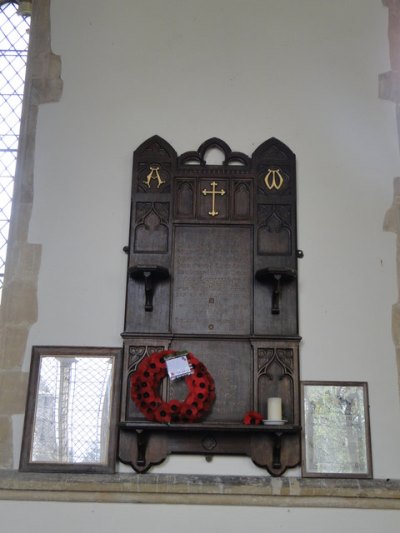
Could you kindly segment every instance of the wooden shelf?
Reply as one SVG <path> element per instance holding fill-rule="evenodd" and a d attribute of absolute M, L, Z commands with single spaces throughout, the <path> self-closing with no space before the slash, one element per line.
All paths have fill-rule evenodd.
<path fill-rule="evenodd" d="M 167 424 L 144 421 L 126 421 L 120 423 L 120 459 L 124 462 L 131 465 L 136 472 L 145 472 L 153 465 L 160 463 L 171 453 L 178 451 L 185 453 L 202 453 L 209 455 L 232 453 L 249 455 L 257 465 L 264 467 L 274 476 L 282 475 L 288 466 L 297 466 L 287 464 L 287 452 L 281 453 L 285 444 L 294 437 L 292 445 L 296 443 L 302 427 L 293 424 L 273 425 L 248 425 L 237 423 L 222 422 L 210 423 L 175 423 Z M 239 452 L 232 446 L 232 442 L 236 442 Z M 152 446 L 152 442 L 157 442 L 156 447 Z"/>
<path fill-rule="evenodd" d="M 167 424 L 145 421 L 126 421 L 119 424 L 120 428 L 135 430 L 168 431 L 181 431 L 185 432 L 190 431 L 234 432 L 250 433 L 252 432 L 269 433 L 296 433 L 300 431 L 301 426 L 292 424 L 285 424 L 279 425 L 271 424 L 249 425 L 237 423 L 220 422 L 212 423 L 173 423 Z"/>

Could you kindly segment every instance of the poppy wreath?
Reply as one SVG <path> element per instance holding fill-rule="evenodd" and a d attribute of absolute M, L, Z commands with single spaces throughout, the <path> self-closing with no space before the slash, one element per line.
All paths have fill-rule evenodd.
<path fill-rule="evenodd" d="M 135 373 L 131 375 L 130 382 L 131 386 L 130 391 L 132 400 L 148 420 L 162 423 L 179 422 L 194 422 L 202 418 L 211 408 L 216 396 L 214 380 L 203 363 L 198 360 L 192 353 L 187 353 L 187 359 L 194 372 L 184 378 L 188 389 L 188 393 L 185 401 L 171 400 L 167 403 L 161 399 L 159 392 L 161 382 L 167 375 L 167 369 L 165 359 L 179 353 L 171 350 L 165 350 L 156 352 L 141 361 Z"/>

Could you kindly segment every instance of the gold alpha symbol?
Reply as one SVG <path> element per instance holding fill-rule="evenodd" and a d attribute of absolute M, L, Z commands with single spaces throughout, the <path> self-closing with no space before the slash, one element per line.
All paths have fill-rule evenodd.
<path fill-rule="evenodd" d="M 216 187 L 218 186 L 217 182 L 213 181 L 211 184 L 212 190 L 208 191 L 205 189 L 202 190 L 202 194 L 206 196 L 206 195 L 211 194 L 212 196 L 212 205 L 211 209 L 212 210 L 207 213 L 211 216 L 216 216 L 220 213 L 219 212 L 215 210 L 215 196 L 218 195 L 222 196 L 226 193 L 224 189 L 219 190 L 221 191 L 216 191 Z"/>
<path fill-rule="evenodd" d="M 264 180 L 266 187 L 270 190 L 274 189 L 278 190 L 282 187 L 284 180 L 280 169 L 268 169 L 268 171 L 265 177 L 264 176 Z"/>
<path fill-rule="evenodd" d="M 158 166 L 150 166 L 150 172 L 147 176 L 145 181 L 144 179 L 143 181 L 150 189 L 151 187 L 151 182 L 153 179 L 158 181 L 157 187 L 158 189 L 161 185 L 161 184 L 165 183 L 165 180 L 162 180 L 162 179 L 159 172 L 160 167 Z"/>

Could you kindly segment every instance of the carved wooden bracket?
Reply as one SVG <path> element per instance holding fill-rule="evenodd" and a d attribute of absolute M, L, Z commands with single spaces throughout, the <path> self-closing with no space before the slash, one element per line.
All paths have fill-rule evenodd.
<path fill-rule="evenodd" d="M 143 280 L 145 284 L 145 312 L 153 312 L 153 298 L 155 285 L 160 281 L 165 280 L 169 278 L 169 272 L 167 268 L 158 266 L 150 265 L 142 265 L 138 266 L 134 266 L 129 269 L 129 273 L 132 279 L 139 280 Z"/>
<path fill-rule="evenodd" d="M 280 297 L 282 286 L 282 284 L 295 280 L 297 276 L 297 272 L 292 269 L 265 268 L 257 271 L 256 274 L 256 279 L 262 283 L 272 283 L 273 285 L 272 299 L 271 312 L 273 314 L 280 314 Z"/>

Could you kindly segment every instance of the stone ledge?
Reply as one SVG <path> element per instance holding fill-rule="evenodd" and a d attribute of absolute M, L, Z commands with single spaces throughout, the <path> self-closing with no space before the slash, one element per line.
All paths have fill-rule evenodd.
<path fill-rule="evenodd" d="M 121 503 L 154 503 L 261 506 L 284 507 L 323 507 L 379 509 L 400 509 L 400 480 L 311 479 L 285 477 L 281 478 L 232 476 L 207 476 L 156 474 L 126 474 L 104 475 L 23 473 L 5 470 L 0 472 L 0 499 L 7 500 Z"/>

